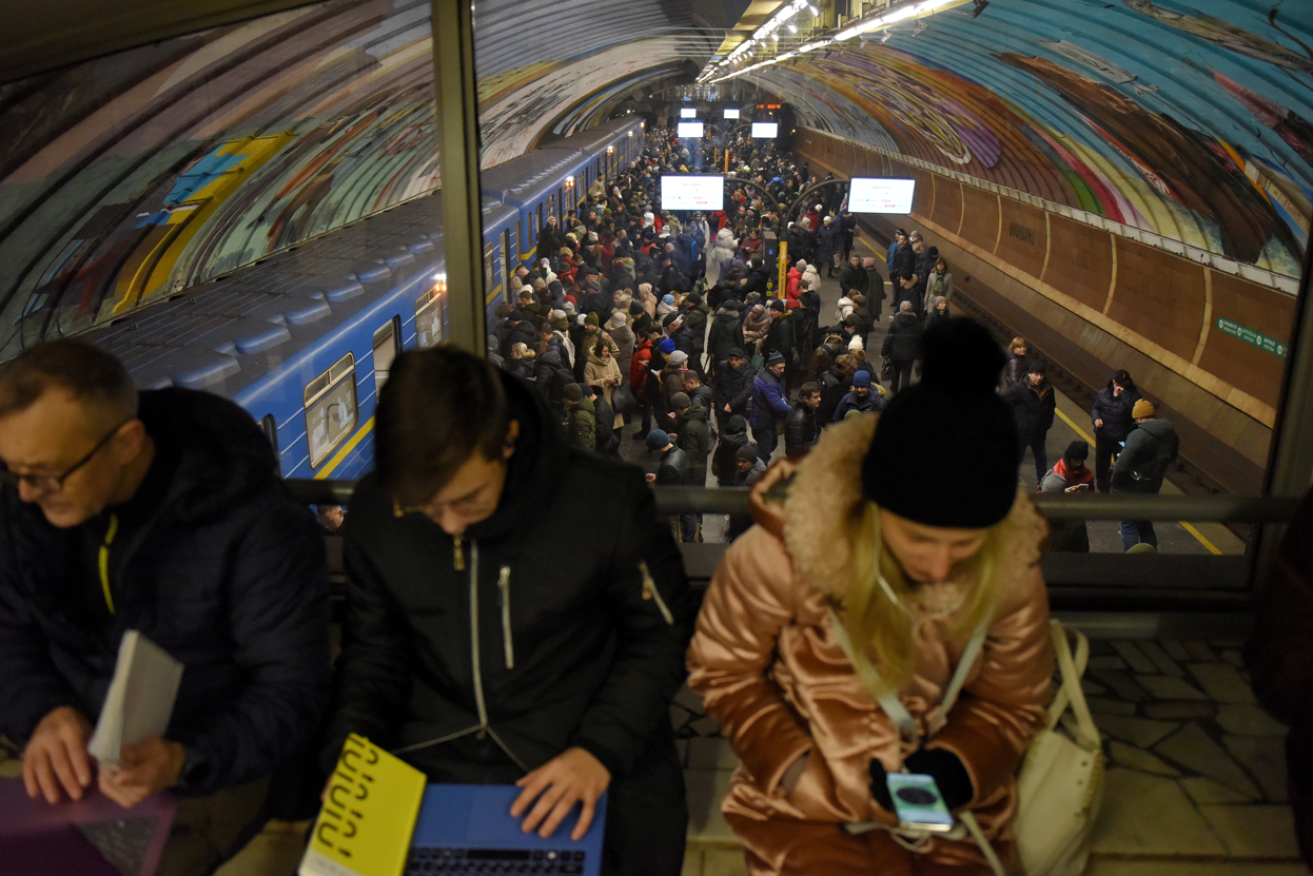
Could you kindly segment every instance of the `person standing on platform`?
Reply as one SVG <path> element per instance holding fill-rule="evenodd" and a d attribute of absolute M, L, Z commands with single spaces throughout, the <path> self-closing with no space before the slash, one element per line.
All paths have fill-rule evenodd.
<path fill-rule="evenodd" d="M 1130 433 L 1113 469 L 1111 478 L 1112 492 L 1151 495 L 1159 494 L 1168 466 L 1177 458 L 1179 451 L 1179 439 L 1171 422 L 1157 416 L 1155 407 L 1148 399 L 1140 398 L 1131 411 L 1136 425 Z M 1157 548 L 1156 534 L 1151 521 L 1122 521 L 1121 534 L 1124 548 L 1128 550 L 1141 543 Z"/>
<path fill-rule="evenodd" d="M 672 399 L 673 412 L 675 417 L 676 443 L 688 458 L 687 485 L 700 488 L 706 486 L 707 467 L 712 445 L 708 410 L 700 405 L 694 405 L 689 395 L 685 392 L 675 393 Z M 701 513 L 687 512 L 681 515 L 681 540 L 685 542 L 700 541 Z M 697 372 L 688 372 L 693 376 Z"/>
<path fill-rule="evenodd" d="M 786 456 L 792 459 L 802 458 L 820 438 L 821 426 L 817 418 L 817 410 L 821 401 L 821 393 L 819 384 L 813 382 L 803 383 L 799 390 L 798 400 L 786 417 L 785 428 Z"/>
<path fill-rule="evenodd" d="M 750 401 L 752 397 L 755 374 L 748 364 L 746 353 L 741 348 L 730 348 L 724 361 L 717 366 L 713 384 L 714 403 L 717 423 L 723 425 L 734 416 L 747 417 Z"/>
<path fill-rule="evenodd" d="M 863 269 L 867 275 L 867 308 L 872 325 L 878 325 L 882 315 L 883 302 L 888 298 L 883 278 L 878 271 L 875 258 L 866 258 L 863 263 Z"/>
<path fill-rule="evenodd" d="M 1110 488 L 1110 477 L 1112 458 L 1118 454 L 1135 424 L 1132 414 L 1135 405 L 1141 396 L 1129 372 L 1124 369 L 1116 371 L 1105 387 L 1099 390 L 1091 412 L 1095 441 L 1095 482 L 1098 492 L 1108 492 Z"/>
<path fill-rule="evenodd" d="M 1056 495 L 1088 495 L 1093 492 L 1094 474 L 1086 465 L 1089 453 L 1089 444 L 1081 439 L 1069 443 L 1058 463 L 1045 476 L 1041 484 L 1041 492 Z M 1083 519 L 1068 520 L 1050 520 L 1050 539 L 1045 552 L 1075 552 L 1088 553 L 1090 549 L 1087 524 Z"/>
<path fill-rule="evenodd" d="M 836 423 L 843 421 L 848 413 L 854 410 L 863 413 L 879 413 L 884 410 L 887 403 L 884 397 L 872 388 L 872 379 L 870 373 L 863 371 L 858 371 L 852 376 L 851 390 L 843 396 L 836 407 L 831 420 Z"/>
<path fill-rule="evenodd" d="M 361 734 L 423 771 L 430 782 L 517 785 L 521 790 L 510 811 L 524 829 L 569 843 L 556 829 L 572 808 L 580 812 L 575 838 L 588 829 L 602 793 L 608 794 L 603 870 L 620 874 L 680 874 L 688 826 L 683 777 L 668 715 L 668 704 L 684 678 L 683 656 L 693 612 L 679 550 L 658 517 L 653 496 L 638 467 L 569 447 L 543 402 L 518 381 L 456 347 L 404 352 L 394 362 L 376 413 L 376 466 L 352 494 L 344 553 L 347 589 L 336 706 L 320 759 L 325 772 L 334 765 L 348 733 Z"/>
<path fill-rule="evenodd" d="M 1038 360 L 1032 360 L 1027 369 L 1027 376 L 1003 392 L 1000 397 L 1009 404 L 1013 412 L 1020 441 L 1018 453 L 1019 462 L 1028 447 L 1032 450 L 1035 465 L 1037 492 L 1048 470 L 1046 443 L 1046 436 L 1053 423 L 1056 411 L 1056 392 L 1046 379 L 1044 364 Z"/>
<path fill-rule="evenodd" d="M 54 804 L 98 791 L 126 809 L 165 789 L 182 798 L 157 872 L 162 876 L 211 874 L 264 824 L 272 775 L 309 749 L 331 695 L 330 619 L 324 533 L 307 507 L 294 500 L 278 475 L 273 448 L 249 414 L 226 398 L 181 388 L 137 391 L 121 362 L 82 340 L 60 340 L 30 346 L 0 371 L 0 733 L 23 748 L 22 773 L 27 795 Z M 86 749 L 115 671 L 121 640 L 133 629 L 185 664 L 167 732 L 122 747 L 120 769 L 99 768 Z M 353 527 L 359 510 L 353 503 L 345 529 Z"/>
<path fill-rule="evenodd" d="M 778 353 L 772 353 L 754 380 L 752 396 L 752 432 L 760 457 L 768 464 L 778 442 L 777 433 L 790 410 L 784 385 L 785 362 L 783 356 Z"/>
<path fill-rule="evenodd" d="M 890 382 L 890 393 L 895 395 L 902 389 L 910 385 L 914 362 L 920 357 L 920 341 L 922 333 L 922 325 L 910 301 L 904 301 L 899 304 L 899 311 L 896 315 L 882 345 L 882 356 L 889 360 L 892 371 Z"/>

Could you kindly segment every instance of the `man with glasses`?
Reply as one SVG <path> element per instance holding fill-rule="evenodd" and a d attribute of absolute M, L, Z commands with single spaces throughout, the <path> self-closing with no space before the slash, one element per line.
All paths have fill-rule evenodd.
<path fill-rule="evenodd" d="M 93 786 L 126 808 L 165 788 L 184 796 L 159 873 L 209 874 L 259 828 L 271 774 L 309 743 L 329 694 L 327 583 L 323 536 L 308 508 L 294 504 L 277 478 L 272 448 L 250 416 L 230 402 L 209 394 L 172 388 L 138 393 L 120 362 L 89 344 L 64 339 L 30 348 L 0 370 L 0 673 L 0 732 L 24 747 L 23 777 L 28 794 L 51 802 L 85 796 Z M 86 748 L 115 667 L 120 641 L 127 630 L 137 630 L 186 666 L 167 734 L 123 747 L 121 770 L 97 769 Z"/>
<path fill-rule="evenodd" d="M 608 792 L 604 874 L 680 874 L 687 823 L 683 778 L 669 718 L 668 704 L 685 677 L 684 656 L 694 617 L 680 555 L 638 468 L 569 446 L 548 408 L 528 385 L 468 353 L 445 347 L 405 353 L 394 362 L 376 412 L 375 472 L 360 482 L 349 505 L 344 547 L 348 584 L 338 696 L 321 765 L 329 770 L 347 734 L 354 731 L 399 754 L 438 783 L 518 784 L 523 790 L 510 812 L 527 830 L 550 836 L 573 806 L 582 806 L 575 838 L 587 830 L 602 792 Z"/>

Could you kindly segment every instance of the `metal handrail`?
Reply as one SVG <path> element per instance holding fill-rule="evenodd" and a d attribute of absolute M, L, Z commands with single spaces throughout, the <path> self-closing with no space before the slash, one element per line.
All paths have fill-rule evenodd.
<path fill-rule="evenodd" d="M 1080 496 L 1076 497 L 1041 494 L 1033 498 L 1041 513 L 1050 520 L 1129 520 L 1215 522 L 1286 522 L 1292 518 L 1301 499 L 1291 497 L 1218 495 L 1197 497 L 1123 494 Z M 688 513 L 745 514 L 750 512 L 748 488 L 706 488 L 653 486 L 659 514 Z M 300 500 L 308 504 L 347 504 L 356 484 L 355 480 L 323 480 L 289 479 L 285 481 Z"/>

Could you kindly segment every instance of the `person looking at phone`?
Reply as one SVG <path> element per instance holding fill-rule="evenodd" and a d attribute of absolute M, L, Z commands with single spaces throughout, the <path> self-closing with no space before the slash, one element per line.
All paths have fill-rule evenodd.
<path fill-rule="evenodd" d="M 1094 490 L 1094 474 L 1086 465 L 1090 449 L 1088 443 L 1082 440 L 1075 440 L 1068 445 L 1061 458 L 1044 478 L 1041 484 L 1041 493 L 1072 495 L 1090 495 Z M 1087 525 L 1085 520 L 1059 520 L 1050 522 L 1050 536 L 1046 551 L 1051 552 L 1089 552 L 1090 548 Z"/>
<path fill-rule="evenodd" d="M 970 809 L 1005 863 L 1015 855 L 1004 833 L 1016 803 L 1015 773 L 1031 740 L 1044 724 L 1052 661 L 1045 585 L 1037 564 L 1047 526 L 1019 487 L 1016 427 L 1007 405 L 994 393 L 1005 357 L 986 329 L 966 318 L 953 318 L 925 332 L 923 380 L 895 397 L 879 417 L 859 417 L 832 425 L 806 458 L 778 461 L 751 492 L 755 525 L 731 545 L 706 595 L 689 652 L 690 684 L 722 727 L 741 763 L 721 808 L 742 844 L 751 876 L 770 874 L 947 873 L 975 876 L 992 872 L 974 842 L 931 836 L 911 852 L 892 833 L 906 828 L 896 814 L 888 777 L 903 770 L 930 778 L 949 810 Z M 935 711 L 965 646 L 977 628 L 987 631 L 983 652 L 968 670 L 963 692 L 948 716 Z M 975 460 L 969 479 L 953 466 L 926 467 L 895 464 L 908 447 L 935 446 L 944 458 Z M 903 737 L 877 700 L 892 692 L 921 730 L 918 740 Z M 851 835 L 845 823 L 877 822 L 882 829 Z"/>

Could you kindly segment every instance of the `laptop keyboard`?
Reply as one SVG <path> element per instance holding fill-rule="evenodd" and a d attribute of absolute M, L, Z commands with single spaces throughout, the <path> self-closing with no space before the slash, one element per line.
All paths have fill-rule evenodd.
<path fill-rule="evenodd" d="M 580 874 L 584 872 L 585 852 L 580 850 L 527 850 L 421 847 L 411 847 L 404 876 L 425 876 L 429 874 Z"/>

